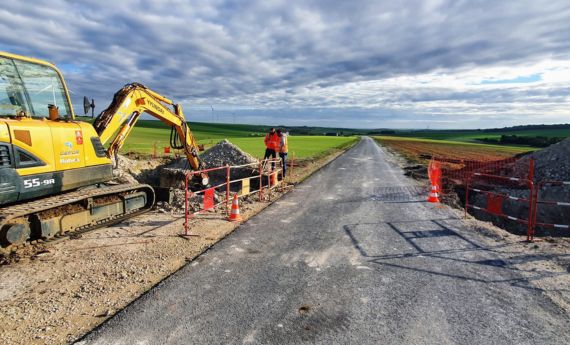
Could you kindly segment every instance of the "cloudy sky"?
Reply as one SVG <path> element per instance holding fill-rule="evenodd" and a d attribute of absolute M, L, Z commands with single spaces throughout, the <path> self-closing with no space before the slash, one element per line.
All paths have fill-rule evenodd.
<path fill-rule="evenodd" d="M 385 1 L 292 0 L 278 1 L 196 1 L 96 0 L 78 1 L 56 0 L 43 1 L 3 0 L 0 9 L 0 50 L 46 59 L 59 66 L 66 77 L 78 114 L 84 94 L 96 99 L 99 112 L 111 101 L 113 93 L 128 82 L 137 81 L 184 105 L 187 118 L 191 120 L 266 124 L 313 125 L 371 128 L 482 128 L 524 124 L 570 122 L 570 0 L 490 1 L 465 0 Z"/>

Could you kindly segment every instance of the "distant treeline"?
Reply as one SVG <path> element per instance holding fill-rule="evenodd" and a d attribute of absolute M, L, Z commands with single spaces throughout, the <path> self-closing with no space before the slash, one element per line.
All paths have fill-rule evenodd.
<path fill-rule="evenodd" d="M 548 125 L 543 124 L 539 125 L 522 125 L 502 128 L 486 129 L 480 131 L 488 132 L 492 132 L 515 131 L 535 130 L 554 129 L 570 129 L 570 124 L 554 124 Z"/>
<path fill-rule="evenodd" d="M 483 138 L 478 140 L 485 142 L 493 144 L 510 145 L 526 145 L 534 147 L 547 147 L 551 145 L 559 142 L 565 139 L 564 137 L 555 137 L 533 136 L 502 135 L 500 138 Z"/>
<path fill-rule="evenodd" d="M 365 133 L 368 135 L 395 135 L 396 133 L 396 131 L 394 130 L 375 130 Z"/>

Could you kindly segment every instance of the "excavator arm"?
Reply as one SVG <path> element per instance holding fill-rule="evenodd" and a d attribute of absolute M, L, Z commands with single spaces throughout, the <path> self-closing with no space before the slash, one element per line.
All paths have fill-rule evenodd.
<path fill-rule="evenodd" d="M 103 145 L 110 143 L 107 150 L 108 157 L 113 158 L 122 146 L 142 114 L 146 113 L 158 119 L 172 128 L 170 144 L 174 149 L 183 149 L 190 165 L 193 170 L 199 170 L 203 167 L 198 155 L 199 146 L 192 134 L 183 114 L 181 106 L 138 83 L 132 83 L 126 85 L 116 93 L 110 106 L 97 117 L 94 123 L 94 127 L 98 134 Z"/>

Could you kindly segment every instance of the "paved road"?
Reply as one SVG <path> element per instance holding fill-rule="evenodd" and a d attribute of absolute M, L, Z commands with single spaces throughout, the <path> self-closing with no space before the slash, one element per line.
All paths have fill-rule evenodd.
<path fill-rule="evenodd" d="M 539 291 L 530 286 L 516 269 L 490 249 L 489 242 L 467 231 L 450 210 L 423 202 L 425 194 L 394 165 L 388 162 L 387 156 L 372 140 L 365 138 L 360 143 L 244 225 L 193 263 L 187 266 L 124 310 L 83 341 L 87 344 L 470 344 L 570 344 L 570 318 Z"/>

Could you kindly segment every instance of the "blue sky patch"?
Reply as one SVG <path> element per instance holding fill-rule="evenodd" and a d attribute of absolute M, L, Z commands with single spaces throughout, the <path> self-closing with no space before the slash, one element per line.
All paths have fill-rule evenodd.
<path fill-rule="evenodd" d="M 506 79 L 488 80 L 484 80 L 479 84 L 502 84 L 523 83 L 530 83 L 539 81 L 543 80 L 540 73 L 530 75 L 526 76 L 519 76 L 515 78 L 511 79 Z"/>

